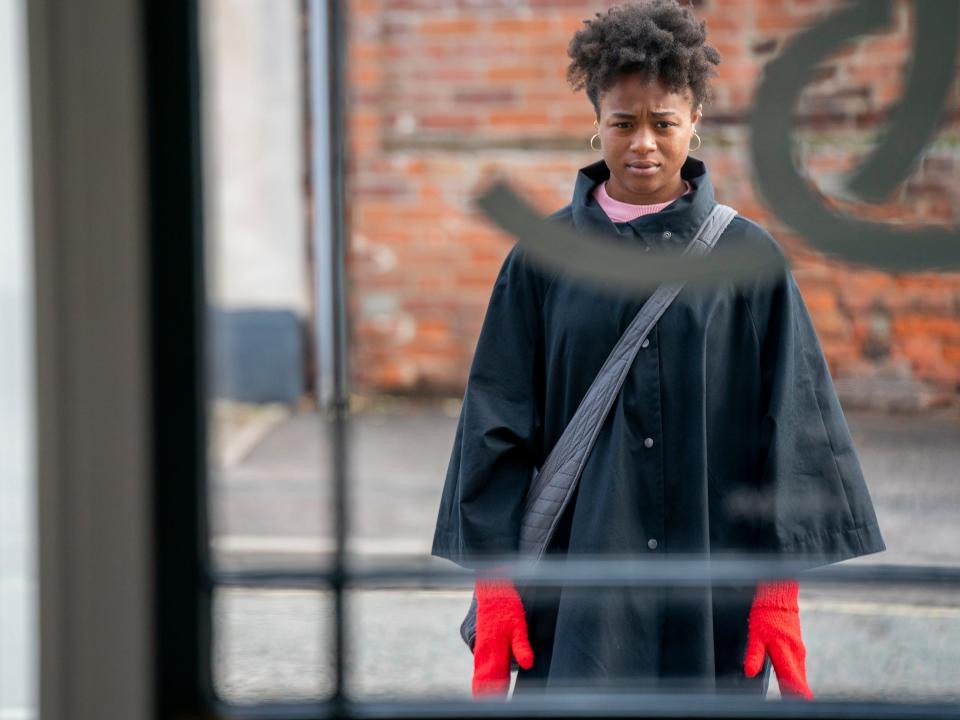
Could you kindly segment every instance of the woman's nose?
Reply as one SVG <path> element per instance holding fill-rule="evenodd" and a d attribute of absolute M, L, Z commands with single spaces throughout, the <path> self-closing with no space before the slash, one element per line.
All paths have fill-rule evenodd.
<path fill-rule="evenodd" d="M 631 142 L 630 148 L 633 152 L 656 150 L 656 144 L 654 136 L 652 132 L 645 128 L 640 128 L 633 136 Z"/>

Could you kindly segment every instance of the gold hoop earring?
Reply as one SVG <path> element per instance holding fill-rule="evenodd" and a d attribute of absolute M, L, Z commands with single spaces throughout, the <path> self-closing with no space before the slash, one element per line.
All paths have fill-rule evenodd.
<path fill-rule="evenodd" d="M 602 145 L 598 146 L 595 146 L 594 143 L 595 140 L 599 141 L 599 134 L 594 134 L 590 139 L 590 148 L 596 152 L 600 152 L 602 149 Z"/>
<path fill-rule="evenodd" d="M 694 130 L 692 135 L 696 138 L 697 142 L 696 147 L 690 147 L 689 149 L 691 152 L 699 149 L 702 145 L 702 141 L 698 133 Z"/>

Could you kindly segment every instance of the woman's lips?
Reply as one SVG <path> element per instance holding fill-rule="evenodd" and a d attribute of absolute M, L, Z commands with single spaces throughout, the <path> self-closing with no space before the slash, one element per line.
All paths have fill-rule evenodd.
<path fill-rule="evenodd" d="M 632 174 L 643 176 L 648 176 L 656 173 L 659 169 L 659 164 L 644 164 L 632 165 L 627 165 L 627 170 Z"/>

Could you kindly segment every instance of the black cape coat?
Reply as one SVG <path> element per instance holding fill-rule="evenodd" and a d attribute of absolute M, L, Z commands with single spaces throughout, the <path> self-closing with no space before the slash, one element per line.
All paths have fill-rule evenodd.
<path fill-rule="evenodd" d="M 591 453 L 549 552 L 592 555 L 677 554 L 700 557 L 747 553 L 800 558 L 811 567 L 880 551 L 885 548 L 852 441 L 812 323 L 786 262 L 776 278 L 684 289 L 659 321 L 637 357 Z M 432 553 L 469 567 L 472 559 L 517 552 L 520 514 L 530 479 L 560 436 L 609 353 L 645 299 L 586 286 L 541 268 L 514 246 L 495 283 L 469 375 L 436 526 Z M 534 669 L 520 672 L 517 689 L 573 687 L 763 692 L 769 666 L 757 680 L 743 678 L 748 614 L 755 587 L 697 589 L 522 589 L 535 659 Z M 593 188 L 610 176 L 602 160 L 579 171 L 572 203 L 551 217 L 578 230 L 604 234 L 647 248 L 682 249 L 716 202 L 703 162 L 690 158 L 681 171 L 693 190 L 660 212 L 625 223 L 612 223 L 591 196 Z M 738 215 L 717 243 L 759 252 L 780 252 L 773 238 L 758 225 Z"/>

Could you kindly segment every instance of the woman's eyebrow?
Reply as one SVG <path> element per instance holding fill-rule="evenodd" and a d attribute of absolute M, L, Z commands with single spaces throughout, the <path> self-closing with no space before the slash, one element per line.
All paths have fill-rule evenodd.
<path fill-rule="evenodd" d="M 624 111 L 616 111 L 609 113 L 608 117 L 619 119 L 636 119 L 636 114 Z M 663 109 L 651 111 L 648 114 L 653 117 L 660 117 L 679 114 L 674 109 Z"/>

